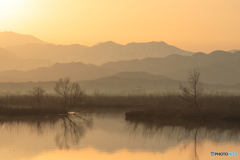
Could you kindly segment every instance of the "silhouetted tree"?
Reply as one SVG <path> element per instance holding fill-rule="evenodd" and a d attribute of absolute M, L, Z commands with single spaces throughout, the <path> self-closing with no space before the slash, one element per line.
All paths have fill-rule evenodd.
<path fill-rule="evenodd" d="M 78 83 L 72 83 L 71 84 L 69 76 L 64 78 L 62 80 L 62 78 L 57 81 L 54 88 L 57 94 L 58 94 L 64 98 L 63 110 L 66 111 L 68 111 L 77 105 L 77 103 L 81 100 L 84 95 L 84 91 L 83 91 Z"/>
<path fill-rule="evenodd" d="M 41 87 L 34 87 L 30 92 L 36 97 L 39 109 L 40 107 L 41 109 L 41 101 L 43 96 L 45 92 L 45 90 Z"/>
<path fill-rule="evenodd" d="M 192 70 L 189 71 L 188 76 L 189 87 L 184 87 L 180 82 L 180 86 L 179 87 L 182 92 L 181 98 L 195 105 L 198 111 L 200 112 L 198 101 L 199 97 L 202 95 L 203 91 L 203 87 L 201 82 L 200 81 L 200 70 L 198 68 L 194 68 L 192 72 Z"/>

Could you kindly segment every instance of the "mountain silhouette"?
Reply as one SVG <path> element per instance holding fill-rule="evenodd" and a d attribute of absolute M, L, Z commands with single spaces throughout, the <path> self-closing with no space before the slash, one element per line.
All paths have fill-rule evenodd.
<path fill-rule="evenodd" d="M 25 72 L 21 71 L 8 71 L 0 72 L 1 81 L 7 82 L 8 81 L 16 81 L 16 80 L 21 82 L 26 81 L 53 81 L 58 79 L 62 77 L 68 76 L 75 81 L 92 80 L 109 76 L 114 76 L 114 78 L 140 79 L 155 80 L 164 79 L 168 79 L 164 77 L 166 77 L 181 81 L 184 81 L 188 78 L 188 70 L 196 67 L 200 69 L 201 73 L 201 78 L 202 82 L 210 84 L 219 84 L 234 85 L 240 82 L 240 52 L 233 53 L 222 51 L 215 51 L 209 54 L 201 53 L 196 53 L 192 56 L 172 55 L 166 57 L 160 58 L 148 58 L 140 60 L 121 61 L 115 62 L 109 62 L 99 66 L 91 64 L 85 64 L 80 62 L 74 63 L 57 63 L 50 67 L 40 68 Z"/>
<path fill-rule="evenodd" d="M 85 81 L 80 82 L 82 87 L 83 88 L 89 93 L 93 93 L 96 89 L 102 92 L 111 93 L 135 93 L 139 92 L 139 88 L 147 92 L 168 92 L 170 91 L 179 92 L 179 83 L 183 84 L 185 86 L 189 85 L 189 84 L 186 80 L 184 81 L 175 80 L 167 77 L 162 79 L 155 78 L 153 79 L 146 78 L 125 78 L 114 76 L 107 76 L 109 77 L 105 77 L 93 80 Z M 208 92 L 217 91 L 221 91 L 219 92 L 226 91 L 231 91 L 238 92 L 240 89 L 240 83 L 234 85 L 212 84 L 203 83 L 204 91 Z M 161 75 L 152 75 L 157 77 L 161 77 Z M 130 72 L 133 74 L 137 73 L 138 75 L 138 72 Z"/>
<path fill-rule="evenodd" d="M 119 74 L 115 74 L 117 75 L 105 77 L 93 80 L 90 80 L 81 82 L 83 88 L 87 91 L 91 93 L 96 89 L 100 91 L 109 93 L 130 92 L 139 91 L 139 88 L 149 91 L 165 90 L 170 89 L 178 89 L 179 83 L 179 81 L 168 78 L 164 78 L 163 79 L 161 75 L 153 75 L 152 74 L 152 78 L 144 77 L 146 78 L 138 78 L 126 77 L 124 78 L 117 76 Z M 132 74 L 136 74 L 138 75 L 140 73 L 131 72 Z"/>
<path fill-rule="evenodd" d="M 153 80 L 157 80 L 168 79 L 170 78 L 160 75 L 155 75 L 145 72 L 139 71 L 141 72 L 120 72 L 114 75 L 116 77 L 122 78 L 135 79 L 142 79 Z"/>
<path fill-rule="evenodd" d="M 7 50 L 14 53 L 20 57 L 24 58 L 45 59 L 51 60 L 53 62 L 65 63 L 76 62 L 82 62 L 86 64 L 89 63 L 93 64 L 100 65 L 107 62 L 113 62 L 121 60 L 142 59 L 149 57 L 163 57 L 174 54 L 184 55 L 188 55 L 188 56 L 192 55 L 192 52 L 185 51 L 173 46 L 169 45 L 164 42 L 159 42 L 137 43 L 130 43 L 126 45 L 122 45 L 111 41 L 107 41 L 109 42 L 99 43 L 91 47 L 88 47 L 80 45 L 61 45 L 47 44 L 43 45 L 39 44 L 28 44 L 17 46 L 4 48 Z"/>
<path fill-rule="evenodd" d="M 78 62 L 82 62 L 82 58 L 83 54 L 85 54 L 88 47 L 76 44 L 72 45 L 61 45 L 47 44 L 43 45 L 35 44 L 24 44 L 26 45 L 22 45 L 8 48 L 5 49 L 14 53 L 20 57 L 25 58 L 43 59 L 47 59 L 50 60 L 55 63 L 61 62 L 62 63 Z"/>
<path fill-rule="evenodd" d="M 109 62 L 102 65 L 102 67 L 115 69 L 120 72 L 128 71 L 133 72 L 142 71 L 147 72 L 153 74 L 158 74 L 166 76 L 174 79 L 181 80 L 186 80 L 188 73 L 189 69 L 191 69 L 195 67 L 200 68 L 201 72 L 201 80 L 206 83 L 218 84 L 226 84 L 230 85 L 236 84 L 240 82 L 240 52 L 236 52 L 232 53 L 223 51 L 215 51 L 209 54 L 201 53 L 196 53 L 191 56 L 173 55 L 161 58 L 148 58 L 140 60 L 121 61 L 115 62 Z"/>
<path fill-rule="evenodd" d="M 217 84 L 234 85 L 240 82 L 240 50 L 232 50 L 228 52 L 219 50 L 213 52 L 209 54 L 201 53 L 203 52 L 194 53 L 182 50 L 176 47 L 169 45 L 165 42 L 129 43 L 125 45 L 118 44 L 112 41 L 105 42 L 101 42 L 91 47 L 76 44 L 70 45 L 61 45 L 49 44 L 29 35 L 23 35 L 11 32 L 0 32 L 0 45 L 6 48 L 0 48 L 0 81 L 5 82 L 10 81 L 15 82 L 38 81 L 54 81 L 66 76 L 69 76 L 74 81 L 87 81 L 101 78 L 116 79 L 121 80 L 126 79 L 130 80 L 137 79 L 152 80 L 166 80 L 174 79 L 178 81 L 185 81 L 188 75 L 188 70 L 196 67 L 201 70 L 201 79 L 204 83 L 213 84 Z"/>
<path fill-rule="evenodd" d="M 102 77 L 109 76 L 114 74 L 118 72 L 111 69 L 106 68 L 97 66 L 90 64 L 87 65 L 80 62 L 77 63 L 73 62 L 72 63 L 68 63 L 64 64 L 57 63 L 53 65 L 50 67 L 44 67 L 28 71 L 21 71 L 13 70 L 0 72 L 0 81 L 3 82 L 21 82 L 36 81 L 34 82 L 41 81 L 55 81 L 59 79 L 67 76 L 71 78 L 72 81 L 78 81 L 96 79 Z"/>
<path fill-rule="evenodd" d="M 156 92 L 179 91 L 179 80 L 175 80 L 164 76 L 158 75 L 154 75 L 144 72 L 121 72 L 112 76 L 108 76 L 92 80 L 78 81 L 82 88 L 88 93 L 93 94 L 96 89 L 104 93 L 121 93 L 125 94 L 132 93 L 138 93 L 140 88 L 147 92 Z M 44 88 L 48 92 L 54 92 L 55 81 L 40 81 L 36 82 L 21 82 L 23 83 L 15 82 L 0 82 L 1 89 L 0 94 L 5 92 L 18 93 L 28 93 L 33 87 L 40 86 Z M 211 84 L 203 84 L 205 92 L 218 91 L 233 91 L 235 92 L 240 90 L 240 82 L 239 84 L 233 85 Z M 183 81 L 180 83 L 187 86 L 189 82 Z M 128 76 L 130 73 L 136 76 Z M 145 76 L 146 75 L 150 75 L 150 78 Z M 140 78 L 137 77 L 140 75 Z M 1 79 L 2 81 L 2 76 Z"/>
<path fill-rule="evenodd" d="M 46 44 L 46 42 L 42 41 L 37 38 L 30 35 L 25 35 L 12 32 L 8 32 L 6 31 L 4 32 L 0 32 L 0 47 L 4 48 L 7 47 L 13 46 L 22 45 L 30 43 L 39 44 Z"/>
<path fill-rule="evenodd" d="M 11 70 L 15 69 L 20 70 L 25 70 L 34 69 L 45 66 L 52 65 L 52 62 L 48 61 L 50 60 L 33 59 L 25 59 L 21 58 L 18 56 L 12 53 L 1 48 L 0 49 L 0 71 Z"/>

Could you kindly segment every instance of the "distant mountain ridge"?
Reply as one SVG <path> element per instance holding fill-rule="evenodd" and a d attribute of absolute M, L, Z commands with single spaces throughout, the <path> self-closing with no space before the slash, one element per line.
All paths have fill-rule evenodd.
<path fill-rule="evenodd" d="M 149 57 L 163 57 L 174 54 L 187 55 L 189 56 L 193 54 L 192 52 L 182 50 L 176 47 L 169 45 L 164 42 L 159 42 L 137 43 L 130 43 L 126 45 L 122 45 L 111 41 L 107 41 L 109 42 L 99 43 L 91 47 L 75 44 L 77 45 L 69 45 L 39 44 L 27 44 L 11 47 L 4 48 L 7 50 L 14 53 L 20 57 L 25 58 L 44 59 L 48 59 L 54 62 L 64 63 L 77 62 L 89 63 L 93 64 L 100 65 L 107 62 L 113 62 L 121 60 L 142 59 Z"/>
<path fill-rule="evenodd" d="M 132 93 L 137 93 L 143 91 L 154 93 L 155 92 L 159 93 L 160 92 L 165 93 L 170 91 L 179 92 L 180 92 L 179 87 L 179 85 L 180 81 L 182 85 L 187 86 L 189 85 L 187 81 L 182 81 L 176 80 L 169 78 L 165 79 L 159 79 L 135 78 L 133 79 L 128 77 L 124 78 L 115 76 L 108 76 L 110 77 L 105 77 L 93 80 L 79 82 L 81 83 L 81 87 L 85 89 L 88 93 L 94 93 L 94 90 L 99 90 L 100 92 L 113 93 L 121 93 L 125 94 Z M 238 84 L 233 85 L 213 84 L 209 84 L 203 83 L 204 91 L 207 92 L 217 91 L 218 92 L 228 91 L 231 92 L 239 92 L 240 88 L 240 83 Z M 131 73 L 135 74 L 135 71 Z"/>
<path fill-rule="evenodd" d="M 100 93 L 120 93 L 124 94 L 133 93 L 138 93 L 144 91 L 153 93 L 166 92 L 172 91 L 179 92 L 179 81 L 168 78 L 167 79 L 163 78 L 158 78 L 162 75 L 151 75 L 156 78 L 150 78 L 146 77 L 136 78 L 135 75 L 133 79 L 128 73 L 125 78 L 121 77 L 117 77 L 118 73 L 117 74 L 92 80 L 80 81 L 78 82 L 82 88 L 86 91 L 86 93 L 90 94 L 94 93 L 96 89 L 100 91 Z M 6 94 L 3 92 L 20 93 L 28 93 L 33 87 L 40 86 L 44 88 L 48 92 L 54 93 L 54 87 L 56 81 L 39 81 L 37 82 L 24 82 L 20 83 L 12 82 L 0 82 L 0 94 Z M 229 85 L 207 84 L 203 84 L 205 92 L 221 91 L 239 92 L 240 88 L 240 83 L 235 85 Z M 184 81 L 180 81 L 184 86 L 188 86 L 188 82 Z M 138 76 L 140 72 L 127 72 Z M 121 72 L 120 75 L 127 73 L 125 72 Z M 145 74 L 145 72 L 142 73 Z"/>
<path fill-rule="evenodd" d="M 22 45 L 30 43 L 39 44 L 47 44 L 47 42 L 45 42 L 33 36 L 29 35 L 25 35 L 12 32 L 8 32 L 7 31 L 3 32 L 0 32 L 0 47 L 4 48 L 13 46 Z"/>
<path fill-rule="evenodd" d="M 174 79 L 181 80 L 186 80 L 188 73 L 189 69 L 191 69 L 195 67 L 200 68 L 201 72 L 201 80 L 206 83 L 234 85 L 235 84 L 240 83 L 240 51 L 232 53 L 223 51 L 215 51 L 209 54 L 201 53 L 196 53 L 191 56 L 171 55 L 166 57 L 160 58 L 148 58 L 140 60 L 121 61 L 115 62 L 109 62 L 101 65 L 106 68 L 111 68 L 116 70 L 120 72 L 126 72 L 124 71 L 133 72 L 144 71 L 153 74 L 158 74 L 166 76 Z"/>
<path fill-rule="evenodd" d="M 192 56 L 171 55 L 163 58 L 148 58 L 141 60 L 120 61 L 116 62 L 109 62 L 99 66 L 91 64 L 86 65 L 86 64 L 80 62 L 76 63 L 67 63 L 65 64 L 57 63 L 50 67 L 40 68 L 33 70 L 25 72 L 19 71 L 10 71 L 0 72 L 0 81 L 4 82 L 11 81 L 18 81 L 22 82 L 27 81 L 53 81 L 58 79 L 62 77 L 68 76 L 75 81 L 92 80 L 108 76 L 113 76 L 116 78 L 141 79 L 154 80 L 164 79 L 166 80 L 170 78 L 177 80 L 184 81 L 187 79 L 189 69 L 200 68 L 201 74 L 201 78 L 202 82 L 212 84 L 217 84 L 234 85 L 240 82 L 240 52 L 233 53 L 222 51 L 215 51 L 209 54 L 200 53 L 196 53 Z"/>
<path fill-rule="evenodd" d="M 40 59 L 25 59 L 21 58 L 18 56 L 12 53 L 1 48 L 0 49 L 0 71 L 9 70 L 17 69 L 18 70 L 24 70 L 35 69 L 40 67 L 52 65 L 52 62 L 48 60 Z"/>
<path fill-rule="evenodd" d="M 135 79 L 141 79 L 156 80 L 168 79 L 170 78 L 160 75 L 155 75 L 145 72 L 140 71 L 138 72 L 120 72 L 114 75 L 116 77 L 122 78 Z"/>
<path fill-rule="evenodd" d="M 112 76 L 120 78 L 137 79 L 146 79 L 150 80 L 159 79 L 164 79 L 171 78 L 176 80 L 185 81 L 187 78 L 189 69 L 199 68 L 201 72 L 201 79 L 204 83 L 215 84 L 236 85 L 234 84 L 240 83 L 240 51 L 233 53 L 222 51 L 215 51 L 209 54 L 201 53 L 196 53 L 191 56 L 171 55 L 166 57 L 160 58 L 147 58 L 140 60 L 121 61 L 115 62 L 109 62 L 99 66 L 91 64 L 85 64 L 80 62 L 74 63 L 57 63 L 50 67 L 40 68 L 24 72 L 22 71 L 8 71 L 0 72 L 0 81 L 4 82 L 11 81 L 17 82 L 36 81 L 53 81 L 58 79 L 62 77 L 68 76 L 74 80 L 74 81 L 91 80 L 108 76 Z"/>
<path fill-rule="evenodd" d="M 112 75 L 118 72 L 114 70 L 90 64 L 86 65 L 86 64 L 80 62 L 76 63 L 72 62 L 72 63 L 63 64 L 57 63 L 49 67 L 43 67 L 36 69 L 28 71 L 21 71 L 13 70 L 0 72 L 0 82 L 26 82 L 31 81 L 35 82 L 40 81 L 55 81 L 59 79 L 67 76 L 71 78 L 72 81 L 78 81 L 95 79 L 103 77 Z"/>
<path fill-rule="evenodd" d="M 19 57 L 12 53 L 0 47 L 0 60 L 5 58 L 10 59 L 8 58 L 13 59 L 19 59 Z"/>
<path fill-rule="evenodd" d="M 233 50 L 228 52 L 220 50 L 207 54 L 201 52 L 195 53 L 188 52 L 162 42 L 134 43 L 130 43 L 126 45 L 122 45 L 111 41 L 97 44 L 91 47 L 84 46 L 76 44 L 74 45 L 56 45 L 46 43 L 40 40 L 39 44 L 30 43 L 13 47 L 1 48 L 0 46 L 0 82 L 5 82 L 9 81 L 14 82 L 39 81 L 54 81 L 65 76 L 69 76 L 74 81 L 85 81 L 97 79 L 105 77 L 109 77 L 109 79 L 116 79 L 120 80 L 125 79 L 132 80 L 137 79 L 152 80 L 152 81 L 161 79 L 166 80 L 174 79 L 180 81 L 186 80 L 189 70 L 196 67 L 201 69 L 201 79 L 204 83 L 213 84 L 217 84 L 234 85 L 240 82 L 240 50 Z M 56 62 L 61 62 L 53 65 L 51 65 Z M 5 33 L 8 34 L 16 34 L 14 33 Z M 32 70 L 27 71 L 30 67 Z M 88 63 L 96 63 L 94 64 L 86 64 Z"/>
<path fill-rule="evenodd" d="M 50 60 L 55 63 L 63 63 L 78 62 L 82 62 L 81 59 L 81 55 L 82 57 L 83 53 L 78 51 L 83 51 L 87 49 L 88 47 L 76 44 L 72 45 L 61 45 L 47 44 L 43 45 L 35 44 L 24 44 L 26 45 L 22 45 L 8 48 L 5 49 L 14 53 L 20 57 L 27 58 L 27 59 L 31 58 L 36 59 L 46 59 Z"/>

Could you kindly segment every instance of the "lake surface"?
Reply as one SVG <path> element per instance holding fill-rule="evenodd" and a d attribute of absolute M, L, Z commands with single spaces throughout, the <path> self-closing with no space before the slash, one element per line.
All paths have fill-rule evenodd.
<path fill-rule="evenodd" d="M 240 133 L 236 127 L 224 128 L 207 128 L 198 126 L 189 128 L 182 126 L 157 126 L 139 123 L 132 123 L 125 120 L 124 114 L 115 114 L 110 113 L 106 114 L 97 114 L 79 115 L 79 117 L 71 116 L 55 116 L 33 117 L 10 118 L 2 117 L 0 123 L 0 160 L 77 160 L 81 159 L 86 160 L 121 160 L 125 159 L 150 160 L 163 160 L 161 159 L 174 160 L 178 159 L 183 160 L 201 159 L 199 160 L 224 159 L 239 159 L 240 156 L 235 156 L 211 157 L 209 152 L 238 152 L 240 155 Z"/>

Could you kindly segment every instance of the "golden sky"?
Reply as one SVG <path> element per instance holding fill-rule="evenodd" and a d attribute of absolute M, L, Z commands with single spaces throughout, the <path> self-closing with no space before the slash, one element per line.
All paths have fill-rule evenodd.
<path fill-rule="evenodd" d="M 48 42 L 59 44 L 79 44 L 91 46 L 99 42 L 112 41 L 123 44 L 134 42 L 164 41 L 169 44 L 173 45 L 185 50 L 210 52 L 219 49 L 223 50 L 240 49 L 240 0 L 0 0 L 0 32 L 5 31 L 11 31 L 23 34 L 29 34 Z"/>

